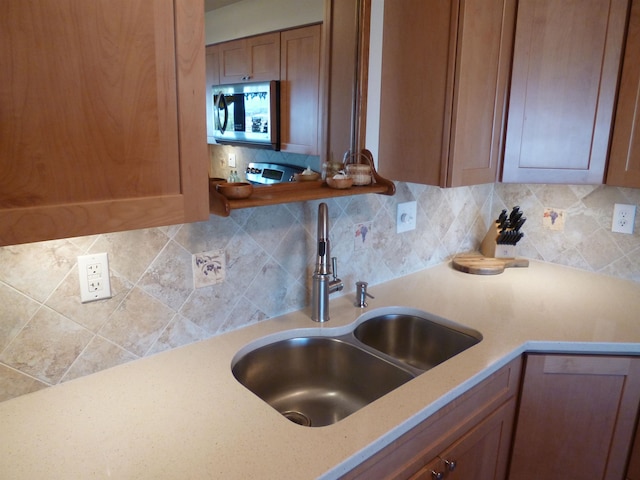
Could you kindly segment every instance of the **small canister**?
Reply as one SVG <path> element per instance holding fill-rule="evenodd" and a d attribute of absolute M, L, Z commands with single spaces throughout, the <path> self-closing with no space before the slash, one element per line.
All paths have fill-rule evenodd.
<path fill-rule="evenodd" d="M 369 165 L 361 164 L 346 164 L 346 172 L 349 177 L 353 179 L 353 184 L 362 186 L 371 184 L 372 180 L 371 169 Z"/>

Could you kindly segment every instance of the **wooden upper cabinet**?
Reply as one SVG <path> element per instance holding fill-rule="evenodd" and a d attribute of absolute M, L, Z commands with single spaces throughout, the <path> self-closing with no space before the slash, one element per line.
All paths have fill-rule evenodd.
<path fill-rule="evenodd" d="M 383 40 L 379 148 L 379 170 L 382 175 L 397 180 L 450 187 L 495 182 L 502 144 L 508 78 L 510 70 L 516 0 L 463 0 L 448 2 L 433 0 L 403 0 L 385 3 Z"/>
<path fill-rule="evenodd" d="M 509 111 L 502 181 L 507 182 L 538 183 L 603 184 L 627 16 L 628 0 L 520 0 L 518 7 Z"/>
<path fill-rule="evenodd" d="M 281 35 L 281 63 L 280 104 L 281 108 L 280 143 L 281 150 L 286 152 L 310 155 L 319 155 L 320 62 L 321 32 L 321 24 L 307 27 L 283 31 Z"/>
<path fill-rule="evenodd" d="M 549 355 L 527 355 L 513 448 L 509 478 L 521 480 L 609 479 L 618 480 L 623 478 L 634 432 L 640 398 L 640 358 L 619 356 Z"/>
<path fill-rule="evenodd" d="M 506 114 L 507 93 L 511 64 L 515 18 L 515 0 L 465 0 L 460 3 L 455 80 L 453 92 L 454 100 L 449 160 L 446 185 L 451 187 L 496 182 L 502 152 Z"/>
<path fill-rule="evenodd" d="M 640 188 L 640 45 L 640 1 L 633 0 L 631 10 L 617 106 L 606 181 L 607 185 L 612 185 L 636 188 Z"/>
<path fill-rule="evenodd" d="M 3 39 L 0 43 L 0 225 L 0 245 L 204 220 L 208 217 L 207 170 L 204 93 L 204 17 L 202 0 L 113 0 L 109 2 L 87 2 L 71 0 L 10 0 L 3 2 L 0 29 Z"/>
<path fill-rule="evenodd" d="M 279 80 L 280 70 L 280 32 L 275 32 L 226 42 L 219 44 L 219 61 L 220 67 L 219 72 L 221 84 L 261 81 Z"/>

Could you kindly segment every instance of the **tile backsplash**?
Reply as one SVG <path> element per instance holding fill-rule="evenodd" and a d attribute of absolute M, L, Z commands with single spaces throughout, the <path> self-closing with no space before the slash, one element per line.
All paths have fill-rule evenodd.
<path fill-rule="evenodd" d="M 277 315 L 303 308 L 309 303 L 310 278 L 314 263 L 317 201 L 233 211 L 229 218 L 212 216 L 205 222 L 69 239 L 0 248 L 0 401 L 96 372 L 103 369 L 206 338 Z M 640 282 L 640 234 L 628 235 L 610 233 L 613 203 L 640 204 L 640 190 L 598 186 L 568 186 L 493 184 L 448 189 L 398 182 L 396 196 L 366 195 L 326 200 L 330 215 L 332 254 L 338 257 L 338 271 L 346 286 L 344 294 L 352 294 L 358 279 L 376 284 L 447 261 L 454 254 L 476 249 L 499 210 L 519 205 L 528 219 L 524 226 L 525 237 L 518 245 L 518 256 L 558 263 Z M 107 251 L 111 269 L 112 299 L 80 304 L 77 255 Z M 192 255 L 210 251 L 223 251 L 225 270 L 224 282 L 194 289 Z M 396 203 L 412 200 L 417 200 L 417 230 L 395 234 Z M 542 219 L 546 207 L 566 211 L 564 231 L 545 230 Z"/>

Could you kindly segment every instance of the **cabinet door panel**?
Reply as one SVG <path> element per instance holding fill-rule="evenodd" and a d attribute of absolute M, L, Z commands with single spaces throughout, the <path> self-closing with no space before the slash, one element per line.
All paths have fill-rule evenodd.
<path fill-rule="evenodd" d="M 204 66 L 202 1 L 186 0 L 174 5 L 173 0 L 123 0 L 82 2 L 71 0 L 4 1 L 0 25 L 4 40 L 0 44 L 0 168 L 0 245 L 199 220 L 207 217 L 206 156 L 203 93 Z"/>
<path fill-rule="evenodd" d="M 636 429 L 635 438 L 630 456 L 628 468 L 626 474 L 626 478 L 629 480 L 640 480 L 640 422 Z"/>
<path fill-rule="evenodd" d="M 526 364 L 513 450 L 510 478 L 518 480 L 582 478 L 599 479 L 622 479 L 628 454 L 640 397 L 640 364 L 638 359 L 627 357 L 540 355 L 528 355 Z"/>
<path fill-rule="evenodd" d="M 456 30 L 458 2 L 434 0 L 401 0 L 385 2 L 381 86 L 379 148 L 379 170 L 382 176 L 396 180 L 435 185 L 443 185 L 446 180 L 446 171 L 443 165 L 448 160 L 454 61 L 450 60 L 455 49 L 453 44 Z M 424 27 L 428 21 L 429 28 Z"/>
<path fill-rule="evenodd" d="M 515 0 L 463 0 L 461 6 L 458 34 L 458 40 L 454 95 L 453 121 L 447 186 L 471 185 L 496 182 L 500 160 L 506 108 L 508 76 L 510 72 L 515 20 Z"/>
<path fill-rule="evenodd" d="M 254 37 L 250 37 L 247 42 L 251 68 L 251 81 L 263 81 L 278 80 L 280 72 L 280 32 L 269 34 Z"/>
<path fill-rule="evenodd" d="M 242 39 L 222 43 L 219 47 L 219 60 L 220 64 L 219 73 L 221 83 L 232 83 L 240 81 L 250 73 L 250 67 L 249 58 L 247 54 L 247 50 L 246 39 Z"/>
<path fill-rule="evenodd" d="M 460 0 L 449 2 L 422 0 L 401 0 L 385 3 L 383 44 L 380 129 L 379 136 L 379 168 L 382 174 L 396 180 L 451 187 L 495 182 L 502 146 L 508 76 L 510 71 L 516 1 L 512 0 Z"/>
<path fill-rule="evenodd" d="M 441 454 L 442 459 L 451 462 L 456 461 L 455 469 L 447 473 L 448 480 L 472 480 L 476 479 L 491 480 L 502 480 L 506 478 L 516 403 L 514 399 L 505 404 L 457 442 Z"/>
<path fill-rule="evenodd" d="M 320 71 L 320 37 L 321 29 L 320 24 L 308 27 L 286 31 L 281 33 L 281 83 L 280 87 L 281 115 L 280 133 L 281 137 L 281 150 L 293 153 L 312 155 L 318 155 Z"/>
<path fill-rule="evenodd" d="M 602 183 L 608 148 L 627 10 L 627 0 L 528 0 L 519 2 L 503 176 L 504 182 L 559 183 Z"/>
<path fill-rule="evenodd" d="M 607 175 L 607 184 L 635 188 L 640 188 L 640 117 L 640 48 L 640 1 L 634 0 L 632 4 L 618 100 Z"/>

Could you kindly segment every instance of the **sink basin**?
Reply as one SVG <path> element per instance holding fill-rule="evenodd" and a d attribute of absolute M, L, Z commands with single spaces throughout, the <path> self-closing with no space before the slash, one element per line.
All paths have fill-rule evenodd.
<path fill-rule="evenodd" d="M 232 364 L 232 373 L 241 384 L 294 423 L 314 427 L 330 425 L 337 422 L 410 380 L 481 341 L 482 337 L 479 332 L 417 310 L 391 307 L 367 313 L 355 329 L 332 336 L 301 336 L 272 342 L 238 354 Z"/>
<path fill-rule="evenodd" d="M 361 342 L 402 362 L 410 365 L 420 370 L 427 370 L 458 354 L 481 341 L 481 335 L 477 332 L 461 327 L 451 328 L 442 323 L 430 320 L 421 316 L 402 314 L 387 314 L 372 318 L 359 325 L 354 332 L 355 337 Z"/>
<path fill-rule="evenodd" d="M 415 377 L 410 372 L 337 337 L 300 337 L 275 342 L 255 349 L 242 356 L 232 367 L 233 374 L 239 382 L 290 420 L 301 425 L 316 427 L 328 425 L 338 421 Z"/>

